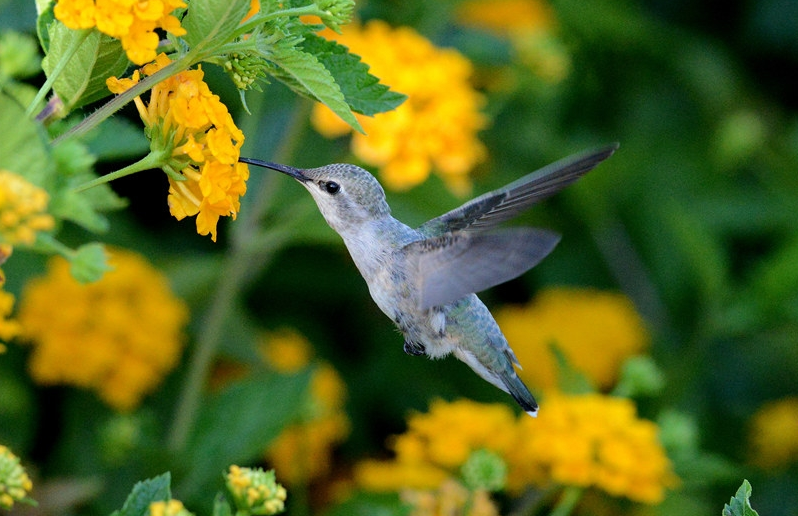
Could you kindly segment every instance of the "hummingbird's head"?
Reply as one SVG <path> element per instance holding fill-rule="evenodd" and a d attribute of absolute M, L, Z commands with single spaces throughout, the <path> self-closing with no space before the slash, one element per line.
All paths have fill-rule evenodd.
<path fill-rule="evenodd" d="M 311 194 L 323 216 L 331 227 L 340 233 L 363 223 L 389 215 L 390 209 L 386 201 L 384 191 L 379 183 L 371 173 L 355 165 L 349 164 L 333 164 L 311 169 L 303 169 L 247 158 L 240 158 L 242 162 L 265 167 L 285 173 L 300 182 Z"/>

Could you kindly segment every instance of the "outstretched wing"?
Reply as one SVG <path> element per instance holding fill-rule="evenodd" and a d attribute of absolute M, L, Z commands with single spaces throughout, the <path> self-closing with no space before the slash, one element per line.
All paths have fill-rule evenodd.
<path fill-rule="evenodd" d="M 561 236 L 548 230 L 532 228 L 510 228 L 489 232 L 447 234 L 414 242 L 404 248 L 415 262 L 417 287 L 420 293 L 420 308 L 424 309 L 453 302 L 469 294 L 481 291 L 519 276 L 534 266 L 553 250 Z"/>
<path fill-rule="evenodd" d="M 422 224 L 417 230 L 427 237 L 443 235 L 448 232 L 486 230 L 512 218 L 535 203 L 552 195 L 575 181 L 613 154 L 618 147 L 617 142 L 601 148 L 570 156 L 547 166 L 517 180 L 502 188 L 478 197 L 456 209 Z"/>

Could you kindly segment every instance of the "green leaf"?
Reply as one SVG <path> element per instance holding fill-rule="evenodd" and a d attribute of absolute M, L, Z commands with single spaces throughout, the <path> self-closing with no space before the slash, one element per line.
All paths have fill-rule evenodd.
<path fill-rule="evenodd" d="M 326 516 L 407 516 L 411 513 L 412 507 L 402 502 L 397 493 L 378 493 L 358 492 L 344 502 L 334 507 L 323 515 Z"/>
<path fill-rule="evenodd" d="M 35 185 L 45 187 L 51 182 L 55 169 L 48 153 L 48 147 L 46 137 L 40 125 L 26 117 L 23 108 L 14 100 L 0 91 L 0 132 L 3 136 L 0 140 L 0 168 L 19 174 Z"/>
<path fill-rule="evenodd" d="M 106 79 L 111 76 L 119 76 L 125 72 L 129 63 L 119 41 L 94 29 L 80 45 L 55 82 L 53 88 L 64 104 L 67 112 L 110 95 L 105 83 Z M 71 46 L 83 36 L 83 31 L 76 31 L 68 28 L 62 23 L 56 20 L 49 25 L 48 35 L 50 40 L 48 52 L 41 65 L 48 76 L 52 73 L 60 61 L 66 57 Z"/>
<path fill-rule="evenodd" d="M 232 509 L 230 504 L 222 493 L 217 493 L 216 498 L 215 496 L 212 516 L 232 516 Z"/>
<path fill-rule="evenodd" d="M 581 394 L 595 392 L 596 390 L 586 375 L 574 367 L 562 350 L 555 342 L 551 342 L 549 348 L 554 357 L 557 364 L 558 380 L 558 386 L 562 392 L 573 394 Z"/>
<path fill-rule="evenodd" d="M 734 497 L 731 499 L 729 504 L 725 504 L 722 512 L 723 516 L 758 516 L 758 513 L 750 506 L 750 498 L 752 490 L 750 483 L 746 480 L 744 480 Z"/>
<path fill-rule="evenodd" d="M 118 197 L 107 183 L 79 192 L 74 191 L 74 187 L 85 183 L 97 177 L 92 170 L 95 158 L 82 143 L 74 140 L 66 140 L 53 148 L 53 156 L 56 163 L 58 180 L 52 192 L 49 210 L 56 218 L 71 221 L 92 232 L 99 233 L 107 231 L 109 226 L 108 220 L 101 212 L 123 208 L 127 205 L 126 201 Z"/>
<path fill-rule="evenodd" d="M 115 511 L 112 516 L 147 516 L 150 504 L 156 501 L 166 501 L 171 499 L 171 491 L 170 487 L 171 477 L 170 473 L 167 472 L 159 476 L 137 483 L 133 488 L 120 511 Z"/>
<path fill-rule="evenodd" d="M 44 2 L 37 0 L 37 9 L 38 15 L 36 25 L 37 34 L 42 48 L 46 55 L 49 51 L 50 40 L 49 29 L 50 25 L 55 21 L 54 10 L 55 0 L 45 0 Z"/>
<path fill-rule="evenodd" d="M 76 253 L 70 259 L 70 273 L 79 283 L 89 283 L 97 281 L 102 278 L 103 274 L 112 269 L 107 262 L 108 257 L 104 247 L 101 243 L 95 242 L 83 245 L 77 249 Z"/>
<path fill-rule="evenodd" d="M 298 94 L 307 96 L 326 105 L 336 114 L 358 131 L 363 132 L 362 128 L 350 109 L 340 88 L 332 75 L 318 59 L 312 55 L 292 47 L 275 47 L 268 59 L 274 63 L 279 69 L 269 71 L 273 76 L 284 83 Z"/>
<path fill-rule="evenodd" d="M 221 45 L 229 39 L 232 33 L 238 26 L 250 8 L 250 0 L 192 0 L 188 12 L 180 25 L 188 31 L 184 37 L 193 49 L 201 48 L 211 43 Z"/>
<path fill-rule="evenodd" d="M 307 34 L 300 47 L 306 52 L 315 56 L 331 74 L 340 88 L 347 102 L 353 111 L 369 116 L 394 109 L 403 103 L 406 99 L 406 95 L 390 90 L 388 86 L 380 83 L 378 78 L 369 73 L 369 66 L 361 60 L 360 56 L 350 53 L 347 47 L 313 34 Z"/>
<path fill-rule="evenodd" d="M 236 382 L 204 404 L 185 449 L 187 453 L 182 465 L 186 467 L 186 476 L 179 484 L 179 496 L 184 500 L 200 496 L 221 486 L 220 472 L 225 470 L 232 464 L 248 462 L 261 455 L 269 443 L 278 436 L 285 425 L 295 420 L 302 409 L 310 379 L 311 369 L 295 375 L 260 375 Z"/>

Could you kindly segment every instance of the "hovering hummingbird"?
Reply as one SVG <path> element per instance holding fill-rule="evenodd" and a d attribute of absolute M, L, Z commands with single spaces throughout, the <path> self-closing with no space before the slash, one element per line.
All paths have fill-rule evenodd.
<path fill-rule="evenodd" d="M 500 224 L 575 181 L 613 154 L 618 147 L 617 143 L 563 159 L 519 179 L 500 189 L 484 194 L 445 214 L 431 220 L 414 229 L 393 218 L 382 187 L 373 175 L 358 166 L 347 164 L 334 164 L 312 169 L 300 169 L 250 158 L 239 158 L 242 162 L 275 170 L 293 177 L 309 191 L 326 221 L 343 239 L 376 304 L 396 325 L 404 336 L 404 351 L 409 354 L 440 358 L 452 353 L 484 379 L 512 396 L 529 415 L 536 416 L 539 407 L 529 390 L 517 375 L 514 366 L 520 364 L 491 314 L 475 293 L 519 276 L 540 262 L 559 242 L 560 236 L 550 230 L 531 228 L 495 228 Z"/>

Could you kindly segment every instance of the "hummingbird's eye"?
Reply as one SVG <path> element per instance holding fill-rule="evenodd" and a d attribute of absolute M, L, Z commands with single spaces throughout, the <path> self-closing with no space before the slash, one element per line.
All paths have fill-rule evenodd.
<path fill-rule="evenodd" d="M 321 185 L 324 190 L 328 193 L 332 195 L 338 193 L 340 189 L 340 185 L 338 183 L 331 181 L 327 181 L 329 182 L 325 182 Z"/>

